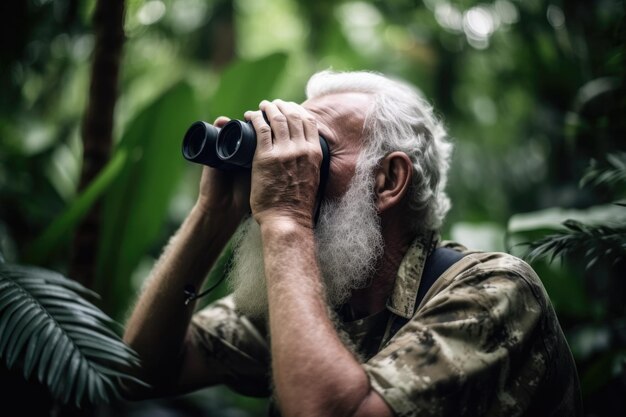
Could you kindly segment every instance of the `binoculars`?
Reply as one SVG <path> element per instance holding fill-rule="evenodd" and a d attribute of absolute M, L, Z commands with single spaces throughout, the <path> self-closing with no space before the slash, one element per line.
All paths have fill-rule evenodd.
<path fill-rule="evenodd" d="M 239 168 L 250 169 L 257 144 L 256 133 L 251 123 L 239 120 L 231 120 L 220 129 L 203 121 L 197 121 L 189 127 L 183 139 L 182 150 L 184 158 L 192 162 L 206 165 L 223 170 L 227 170 Z M 320 136 L 319 138 L 323 156 L 321 171 L 322 176 L 327 174 L 330 156 L 328 145 L 325 139 Z"/>
<path fill-rule="evenodd" d="M 182 146 L 183 157 L 189 161 L 213 167 L 221 170 L 250 169 L 256 148 L 257 142 L 256 133 L 251 123 L 239 120 L 231 120 L 220 129 L 203 121 L 197 121 L 190 126 L 184 136 Z M 330 158 L 329 148 L 326 140 L 321 135 L 319 139 L 323 157 L 320 169 L 320 180 L 317 195 L 315 218 L 316 223 L 319 216 L 319 212 L 329 172 Z"/>

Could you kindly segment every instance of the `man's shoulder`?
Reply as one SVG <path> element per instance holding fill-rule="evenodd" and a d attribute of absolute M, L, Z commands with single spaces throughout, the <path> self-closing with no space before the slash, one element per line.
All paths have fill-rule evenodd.
<path fill-rule="evenodd" d="M 522 335 L 522 340 L 511 340 L 506 343 L 513 345 L 520 343 L 533 343 L 531 339 L 549 337 L 554 340 L 554 344 L 565 343 L 561 328 L 547 292 L 537 274 L 527 262 L 511 254 L 500 252 L 486 252 L 471 250 L 455 242 L 443 242 L 442 246 L 460 251 L 465 255 L 461 261 L 451 267 L 435 284 L 432 292 L 428 295 L 415 317 L 438 323 L 442 316 L 447 317 L 455 316 L 457 320 L 477 321 L 475 326 L 480 329 L 486 326 L 508 328 L 511 338 L 515 339 Z"/>
<path fill-rule="evenodd" d="M 464 255 L 463 262 L 458 262 L 458 267 L 450 272 L 454 276 L 448 277 L 449 285 L 481 285 L 488 281 L 494 284 L 499 282 L 503 284 L 513 281 L 529 287 L 533 296 L 543 305 L 548 302 L 549 298 L 538 275 L 530 265 L 521 258 L 505 252 L 491 252 L 469 249 L 461 244 L 453 241 L 443 241 L 439 246 L 458 251 Z"/>
<path fill-rule="evenodd" d="M 457 250 L 466 255 L 446 271 L 433 286 L 414 316 L 366 366 L 374 387 L 399 412 L 414 416 L 421 410 L 431 410 L 443 415 L 447 411 L 452 414 L 460 409 L 473 410 L 475 415 L 532 415 L 537 403 L 549 410 L 556 410 L 560 407 L 576 407 L 576 401 L 566 399 L 566 392 L 577 392 L 577 382 L 574 364 L 557 320 L 541 282 L 531 267 L 521 259 L 506 253 L 473 251 L 453 242 L 442 242 L 441 246 Z M 561 370 L 557 376 L 555 369 Z"/>

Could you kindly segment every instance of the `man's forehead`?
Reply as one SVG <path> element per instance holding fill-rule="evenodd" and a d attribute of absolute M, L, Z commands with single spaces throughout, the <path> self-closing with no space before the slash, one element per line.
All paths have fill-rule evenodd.
<path fill-rule="evenodd" d="M 343 141 L 347 140 L 357 143 L 360 139 L 366 115 L 372 103 L 372 99 L 371 95 L 365 93 L 349 92 L 343 92 L 324 95 L 307 100 L 301 105 L 306 109 L 317 119 L 320 134 L 326 138 L 331 146 L 336 146 L 340 137 Z"/>
<path fill-rule="evenodd" d="M 302 106 L 308 110 L 316 113 L 320 112 L 328 114 L 328 116 L 341 118 L 346 117 L 353 117 L 364 118 L 372 102 L 372 98 L 370 94 L 357 92 L 341 92 L 328 94 L 309 99 L 302 103 Z"/>

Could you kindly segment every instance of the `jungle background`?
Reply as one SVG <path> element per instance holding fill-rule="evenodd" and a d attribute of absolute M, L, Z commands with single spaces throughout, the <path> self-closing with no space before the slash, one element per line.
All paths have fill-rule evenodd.
<path fill-rule="evenodd" d="M 614 0 L 477 0 L 366 0 L 362 1 L 298 0 L 25 0 L 0 3 L 0 259 L 16 264 L 35 265 L 58 271 L 100 294 L 99 307 L 122 323 L 154 261 L 195 201 L 200 169 L 181 158 L 181 137 L 191 122 L 223 115 L 238 118 L 265 97 L 302 101 L 305 82 L 312 73 L 324 69 L 346 70 L 367 69 L 401 77 L 418 86 L 445 121 L 456 147 L 448 187 L 453 205 L 442 235 L 478 249 L 508 251 L 528 258 L 541 277 L 555 307 L 575 357 L 583 389 L 585 413 L 590 416 L 626 415 L 626 245 L 624 236 L 626 183 L 625 2 Z M 265 414 L 266 400 L 244 398 L 218 386 L 179 398 L 83 408 L 82 415 L 176 416 L 254 416 Z M 12 415 L 11 403 L 23 415 L 65 415 L 43 385 L 5 367 L 3 360 L 0 415 Z M 530 247 L 522 243 L 553 236 Z M 223 285 L 212 298 L 224 295 Z"/>

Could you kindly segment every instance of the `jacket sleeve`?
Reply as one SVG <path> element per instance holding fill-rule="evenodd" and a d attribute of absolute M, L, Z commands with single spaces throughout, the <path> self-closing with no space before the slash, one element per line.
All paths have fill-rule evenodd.
<path fill-rule="evenodd" d="M 225 384 L 241 394 L 253 396 L 269 396 L 269 351 L 267 343 L 259 327 L 251 322 L 248 318 L 238 313 L 231 297 L 226 297 L 211 304 L 194 315 L 191 325 L 192 337 L 205 353 L 205 359 L 215 371 L 221 373 Z"/>

